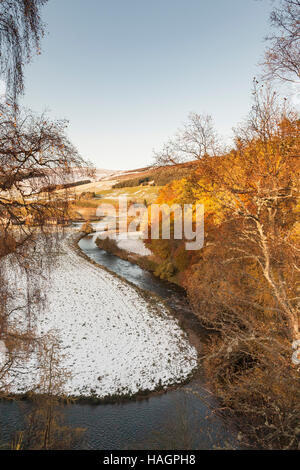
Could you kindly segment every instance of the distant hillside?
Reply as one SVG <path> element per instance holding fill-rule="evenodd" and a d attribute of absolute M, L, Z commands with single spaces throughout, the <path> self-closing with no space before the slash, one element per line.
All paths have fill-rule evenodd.
<path fill-rule="evenodd" d="M 134 170 L 131 175 L 135 174 L 135 178 L 128 178 L 130 175 L 130 173 L 123 174 L 121 180 L 117 183 L 113 185 L 113 188 L 118 188 L 133 187 L 141 185 L 146 185 L 151 183 L 157 186 L 163 186 L 175 180 L 178 180 L 188 176 L 192 169 L 194 169 L 198 162 L 189 162 L 181 164 L 156 168 L 150 167 L 138 170 Z"/>

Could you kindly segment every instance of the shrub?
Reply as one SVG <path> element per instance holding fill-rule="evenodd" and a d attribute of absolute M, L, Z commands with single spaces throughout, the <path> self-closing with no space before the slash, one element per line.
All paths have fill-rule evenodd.
<path fill-rule="evenodd" d="M 90 234 L 96 231 L 94 229 L 92 226 L 89 222 L 87 222 L 81 227 L 80 231 L 86 233 L 86 234 Z"/>

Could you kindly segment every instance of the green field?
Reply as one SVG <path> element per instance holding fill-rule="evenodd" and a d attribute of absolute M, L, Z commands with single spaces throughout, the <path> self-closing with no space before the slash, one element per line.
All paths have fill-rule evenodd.
<path fill-rule="evenodd" d="M 113 203 L 117 202 L 118 198 L 121 196 L 126 197 L 133 202 L 143 203 L 145 200 L 149 203 L 154 203 L 160 191 L 160 187 L 156 186 L 139 186 L 135 187 L 131 187 L 116 189 L 103 190 L 95 195 L 98 197 L 101 197 L 101 202 L 108 202 Z M 97 200 L 99 204 L 99 199 L 97 199 Z"/>

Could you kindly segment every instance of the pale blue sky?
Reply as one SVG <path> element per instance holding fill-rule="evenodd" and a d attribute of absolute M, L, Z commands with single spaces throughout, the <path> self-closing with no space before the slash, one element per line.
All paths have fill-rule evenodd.
<path fill-rule="evenodd" d="M 43 13 L 49 31 L 42 43 L 42 54 L 26 67 L 26 93 L 23 102 L 37 111 L 49 109 L 52 117 L 62 117 L 70 120 L 69 136 L 83 156 L 91 159 L 99 168 L 120 169 L 143 167 L 152 161 L 152 148 L 158 148 L 185 120 L 190 111 L 213 114 L 218 130 L 227 137 L 231 134 L 231 130 L 247 113 L 250 107 L 252 80 L 260 71 L 258 64 L 262 57 L 265 46 L 264 39 L 268 31 L 268 18 L 271 3 L 267 0 L 50 0 Z"/>

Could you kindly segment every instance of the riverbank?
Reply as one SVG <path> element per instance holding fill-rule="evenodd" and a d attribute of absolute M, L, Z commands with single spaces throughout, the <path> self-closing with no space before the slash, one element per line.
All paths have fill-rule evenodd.
<path fill-rule="evenodd" d="M 163 277 L 161 276 L 160 267 L 161 266 L 159 262 L 155 260 L 153 255 L 141 255 L 138 253 L 130 251 L 120 247 L 120 244 L 116 242 L 114 238 L 103 238 L 99 236 L 95 241 L 95 242 L 99 249 L 102 249 L 118 257 L 131 263 L 135 264 L 144 269 L 150 272 L 159 279 L 168 281 L 170 283 L 180 287 L 184 289 L 182 285 L 178 282 L 176 276 L 172 275 Z"/>
<path fill-rule="evenodd" d="M 148 270 L 147 267 L 147 261 L 146 257 L 142 256 L 120 249 L 115 242 L 103 245 L 102 241 L 108 239 L 101 239 L 94 234 L 87 235 L 84 233 L 81 233 L 74 239 L 73 248 L 89 262 L 106 270 L 111 274 L 118 277 L 119 279 L 124 280 L 124 278 L 114 271 L 110 269 L 101 261 L 96 261 L 86 254 L 83 246 L 80 248 L 81 240 L 90 242 L 100 254 L 101 250 L 112 256 L 131 264 L 133 266 L 139 267 L 140 269 L 149 273 L 158 284 L 165 287 L 165 291 L 174 290 L 171 303 L 166 299 L 164 294 L 159 293 L 155 294 L 153 289 L 150 290 L 146 287 L 139 288 L 137 284 L 125 278 L 128 283 L 139 291 L 141 295 L 147 294 L 149 298 L 157 298 L 158 301 L 163 302 L 166 307 L 170 309 L 171 315 L 177 319 L 181 328 L 186 332 L 190 344 L 197 350 L 199 359 L 203 353 L 203 344 L 210 338 L 213 333 L 211 330 L 207 330 L 196 316 L 189 304 L 184 288 L 178 284 L 167 280 L 163 280 L 153 274 L 153 270 L 149 266 L 152 260 L 148 261 Z M 199 369 L 193 373 L 199 372 Z"/>
<path fill-rule="evenodd" d="M 65 384 L 64 393 L 69 397 L 82 400 L 88 399 L 94 401 L 115 402 L 121 397 L 128 399 L 138 395 L 144 396 L 152 392 L 165 390 L 177 384 L 186 382 L 198 366 L 196 349 L 190 345 L 187 336 L 161 299 L 151 294 L 138 289 L 122 279 L 95 265 L 73 248 L 78 238 L 77 234 L 64 240 L 63 251 L 53 272 L 49 284 L 47 308 L 42 316 L 38 316 L 37 327 L 40 334 L 54 332 L 59 339 L 62 354 L 66 356 L 61 361 L 61 366 L 72 374 Z M 37 370 L 37 358 L 33 355 L 19 378 L 17 372 L 11 374 L 14 381 L 13 393 L 27 397 L 29 392 L 39 393 Z M 18 285 L 22 286 L 21 278 Z"/>
<path fill-rule="evenodd" d="M 202 367 L 193 369 L 191 376 L 183 382 L 148 392 L 143 391 L 128 397 L 124 396 L 108 397 L 101 399 L 94 397 L 76 397 L 61 409 L 67 424 L 72 426 L 86 429 L 83 448 L 96 449 L 135 449 L 139 448 L 162 449 L 169 448 L 171 440 L 175 448 L 205 449 L 222 448 L 235 447 L 231 422 L 224 421 L 215 410 L 218 406 L 215 397 L 207 389 Z M 172 316 L 177 318 L 180 326 L 187 334 L 189 341 L 198 351 L 198 357 L 203 353 L 202 346 L 208 334 L 200 328 L 199 321 L 189 308 L 185 298 L 180 289 L 156 278 L 146 271 L 142 270 L 135 264 L 131 264 L 98 249 L 91 238 L 77 232 L 72 241 L 73 247 L 79 255 L 99 269 L 99 265 L 106 271 L 121 280 L 125 280 L 139 292 L 154 299 L 162 300 L 167 308 L 171 308 Z M 13 437 L 12 431 L 23 429 L 24 425 L 22 418 L 24 409 L 28 410 L 32 405 L 30 396 L 24 394 L 22 404 L 17 406 L 18 401 L 0 401 L 3 433 L 2 438 L 3 442 L 9 442 Z"/>

